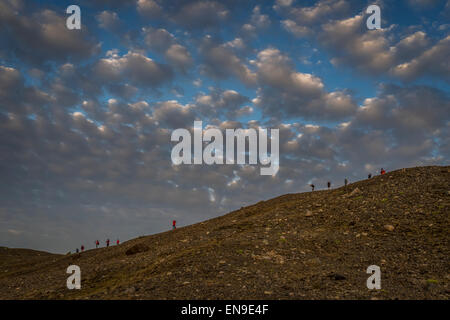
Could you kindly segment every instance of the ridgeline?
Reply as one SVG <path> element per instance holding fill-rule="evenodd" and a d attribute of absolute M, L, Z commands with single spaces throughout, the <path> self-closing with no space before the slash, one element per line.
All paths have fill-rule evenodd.
<path fill-rule="evenodd" d="M 450 226 L 449 222 L 450 192 L 450 167 L 431 166 L 398 170 L 335 189 L 285 195 L 242 208 L 220 217 L 175 230 L 131 240 L 117 246 L 89 250 L 78 254 L 58 255 L 23 249 L 11 249 L 0 247 L 0 299 L 450 299 L 450 293 Z M 68 290 L 66 268 L 73 264 L 81 267 L 81 290 Z M 366 268 L 371 265 L 378 265 L 381 269 L 381 290 L 368 290 Z"/>

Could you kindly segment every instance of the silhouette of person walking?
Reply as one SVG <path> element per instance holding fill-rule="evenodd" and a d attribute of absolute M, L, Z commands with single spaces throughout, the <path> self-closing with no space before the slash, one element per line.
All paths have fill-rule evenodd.
<path fill-rule="evenodd" d="M 327 186 L 329 190 L 331 186 L 331 182 L 327 182 Z"/>
<path fill-rule="evenodd" d="M 370 172 L 368 175 L 368 179 L 369 179 L 373 176 L 372 175 Z"/>
<path fill-rule="evenodd" d="M 348 182 L 347 178 L 345 178 L 344 182 L 345 188 L 347 186 Z"/>
<path fill-rule="evenodd" d="M 109 247 L 110 241 L 111 240 L 107 239 L 106 242 L 107 247 Z"/>
<path fill-rule="evenodd" d="M 312 190 L 313 192 L 315 187 L 314 184 L 309 185 L 311 186 Z"/>
<path fill-rule="evenodd" d="M 176 220 L 173 220 L 172 227 L 173 230 L 176 229 Z"/>
<path fill-rule="evenodd" d="M 96 243 L 96 248 L 98 248 L 99 244 L 99 240 L 96 240 L 95 245 Z"/>

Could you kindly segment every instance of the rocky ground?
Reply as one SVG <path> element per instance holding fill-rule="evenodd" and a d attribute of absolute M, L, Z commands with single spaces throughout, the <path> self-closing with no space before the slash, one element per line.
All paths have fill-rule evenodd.
<path fill-rule="evenodd" d="M 90 250 L 79 254 L 57 255 L 29 250 L 0 248 L 0 299 L 450 299 L 450 259 L 449 245 L 450 167 L 433 166 L 399 170 L 332 190 L 286 195 L 237 210 L 224 216 L 175 230 L 135 239 L 113 247 Z M 66 268 L 73 263 L 81 267 L 82 290 L 67 290 L 66 285 Z M 366 285 L 368 265 L 378 265 L 381 269 L 381 290 L 368 290 Z"/>

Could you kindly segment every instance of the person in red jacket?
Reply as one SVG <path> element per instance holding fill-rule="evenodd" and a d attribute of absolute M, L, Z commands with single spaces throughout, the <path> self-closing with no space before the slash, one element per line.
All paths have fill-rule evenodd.
<path fill-rule="evenodd" d="M 386 173 L 386 172 L 382 167 L 380 172 L 382 176 L 384 174 Z"/>
<path fill-rule="evenodd" d="M 119 239 L 117 239 L 116 244 L 119 245 L 120 243 Z"/>
<path fill-rule="evenodd" d="M 176 220 L 173 220 L 173 229 L 176 229 Z"/>
<path fill-rule="evenodd" d="M 82 253 L 84 250 L 84 246 L 82 244 L 81 249 Z"/>
<path fill-rule="evenodd" d="M 106 242 L 107 247 L 109 247 L 110 241 L 111 240 L 107 239 Z"/>
<path fill-rule="evenodd" d="M 99 240 L 96 240 L 95 245 L 96 243 L 96 248 L 98 248 L 99 244 Z"/>

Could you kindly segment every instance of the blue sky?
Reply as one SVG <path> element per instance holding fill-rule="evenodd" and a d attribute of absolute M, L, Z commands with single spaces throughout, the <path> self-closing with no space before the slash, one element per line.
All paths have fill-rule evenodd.
<path fill-rule="evenodd" d="M 329 180 L 337 187 L 346 179 L 356 181 L 378 172 L 381 166 L 389 170 L 420 165 L 446 165 L 449 158 L 450 0 L 363 1 L 343 0 L 298 1 L 290 0 L 261 1 L 155 0 L 33 1 L 5 0 L 0 2 L 0 210 L 0 245 L 66 252 L 83 244 L 88 247 L 98 238 L 119 238 L 123 240 L 166 230 L 174 218 L 182 225 L 195 223 L 280 194 L 309 191 L 309 182 L 322 189 Z M 204 125 L 220 128 L 278 128 L 280 132 L 280 170 L 275 177 L 260 176 L 256 166 L 222 165 L 172 166 L 170 133 L 179 127 L 192 130 L 193 120 L 203 120 Z M 365 8 L 376 3 L 381 9 L 381 30 L 367 30 Z M 74 3 L 81 8 L 81 30 L 67 30 L 65 9 Z"/>

